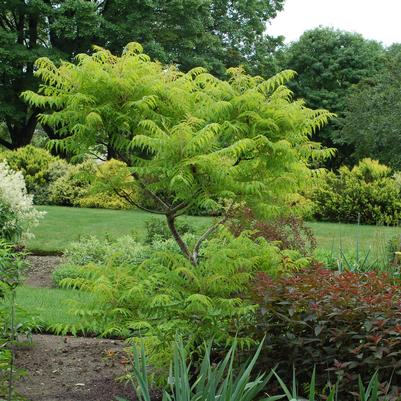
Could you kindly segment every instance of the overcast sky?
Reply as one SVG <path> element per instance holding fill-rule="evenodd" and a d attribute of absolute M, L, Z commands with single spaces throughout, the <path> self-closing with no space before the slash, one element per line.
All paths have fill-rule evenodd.
<path fill-rule="evenodd" d="M 378 40 L 387 46 L 395 42 L 401 42 L 401 0 L 286 0 L 284 9 L 272 22 L 267 29 L 268 33 L 275 36 L 284 35 L 287 43 L 298 39 L 301 34 L 306 30 L 312 29 L 320 25 L 332 27 L 348 31 L 361 33 L 365 38 Z"/>

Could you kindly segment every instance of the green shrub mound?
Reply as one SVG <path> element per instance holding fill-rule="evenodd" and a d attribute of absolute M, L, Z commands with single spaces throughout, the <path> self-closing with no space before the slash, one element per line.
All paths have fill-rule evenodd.
<path fill-rule="evenodd" d="M 347 392 L 354 390 L 352 383 L 356 384 L 359 374 L 365 381 L 378 370 L 381 377 L 388 379 L 392 377 L 392 385 L 399 385 L 401 381 L 401 287 L 399 281 L 386 274 L 374 272 L 364 273 L 345 272 L 339 273 L 321 268 L 305 270 L 289 277 L 272 278 L 262 272 L 257 276 L 254 286 L 255 301 L 260 305 L 258 314 L 257 323 L 253 332 L 254 339 L 266 337 L 260 360 L 261 365 L 265 370 L 279 364 L 278 372 L 285 377 L 295 365 L 301 380 L 306 380 L 315 366 L 318 373 L 317 382 L 323 386 L 328 377 L 334 383 L 341 377 L 340 391 Z"/>
<path fill-rule="evenodd" d="M 359 221 L 364 224 L 378 224 L 397 225 L 401 216 L 401 187 L 392 175 L 391 169 L 371 159 L 364 159 L 358 165 L 351 169 L 345 166 L 341 167 L 337 174 L 330 172 L 324 173 L 319 182 L 319 187 L 312 196 L 315 203 L 315 217 L 319 220 L 338 222 L 355 223 Z"/>
<path fill-rule="evenodd" d="M 16 171 L 20 171 L 24 177 L 28 193 L 33 195 L 34 204 L 48 204 L 50 195 L 50 185 L 60 177 L 63 176 L 68 168 L 67 162 L 51 155 L 48 151 L 29 145 L 13 151 L 7 151 L 0 153 L 0 161 L 6 161 L 10 168 Z"/>
<path fill-rule="evenodd" d="M 145 259 L 152 252 L 149 247 L 141 244 L 132 236 L 124 236 L 112 241 L 107 239 L 101 240 L 94 236 L 87 236 L 76 242 L 71 243 L 64 253 L 70 264 L 81 266 L 91 263 L 107 265 L 109 264 L 122 265 L 134 265 L 142 263 Z"/>
<path fill-rule="evenodd" d="M 5 160 L 11 169 L 21 172 L 25 180 L 28 193 L 33 195 L 34 204 L 115 209 L 124 209 L 132 207 L 127 200 L 110 190 L 110 181 L 118 188 L 126 186 L 132 179 L 125 163 L 115 160 L 110 160 L 106 162 L 98 163 L 93 160 L 87 160 L 79 164 L 71 164 L 66 161 L 52 155 L 46 150 L 29 145 L 13 151 L 7 151 L 0 153 L 0 161 Z M 126 192 L 134 199 L 136 198 L 131 189 Z"/>
<path fill-rule="evenodd" d="M 49 203 L 54 205 L 67 206 L 73 206 L 78 205 L 79 201 L 88 193 L 92 176 L 96 173 L 96 167 L 93 161 L 87 161 L 78 165 L 69 165 L 65 173 L 54 182 L 51 184 L 50 191 Z"/>
<path fill-rule="evenodd" d="M 95 296 L 94 304 L 76 305 L 76 314 L 85 317 L 77 331 L 88 330 L 98 332 L 100 327 L 106 327 L 102 335 L 137 338 L 142 336 L 154 364 L 165 368 L 169 357 L 169 345 L 179 331 L 191 352 L 200 347 L 205 338 L 214 338 L 216 342 L 224 346 L 236 338 L 242 346 L 253 343 L 248 326 L 253 324 L 255 305 L 246 298 L 248 284 L 259 270 L 277 275 L 308 265 L 309 259 L 300 257 L 294 258 L 262 238 L 254 240 L 247 231 L 236 238 L 226 230 L 221 230 L 217 236 L 206 242 L 199 258 L 199 265 L 195 266 L 181 254 L 177 244 L 172 239 L 155 241 L 151 246 L 136 245 L 134 240 L 110 244 L 93 239 L 88 239 L 74 245 L 67 253 L 67 264 L 56 271 L 54 278 L 60 286 L 90 292 Z M 194 241 L 193 235 L 187 233 L 184 238 L 189 243 Z M 69 332 L 72 328 L 66 327 L 59 332 Z M 109 254 L 109 249 L 114 249 L 114 253 Z"/>

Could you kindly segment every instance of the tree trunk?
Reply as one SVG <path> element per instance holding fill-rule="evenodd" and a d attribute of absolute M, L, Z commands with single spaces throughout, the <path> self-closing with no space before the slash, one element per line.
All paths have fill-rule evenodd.
<path fill-rule="evenodd" d="M 37 118 L 38 112 L 34 111 L 26 120 L 22 122 L 18 122 L 12 121 L 8 118 L 6 119 L 6 123 L 9 133 L 12 142 L 7 145 L 3 142 L 1 143 L 5 146 L 10 149 L 16 149 L 30 144 L 37 125 Z"/>
<path fill-rule="evenodd" d="M 175 241 L 176 241 L 180 248 L 184 256 L 195 266 L 197 265 L 197 262 L 190 251 L 178 232 L 175 225 L 175 216 L 170 214 L 166 214 L 167 222 L 169 228 L 172 234 Z"/>

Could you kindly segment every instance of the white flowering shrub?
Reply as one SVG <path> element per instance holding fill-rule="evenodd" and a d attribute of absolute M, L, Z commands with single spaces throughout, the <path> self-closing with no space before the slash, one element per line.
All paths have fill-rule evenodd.
<path fill-rule="evenodd" d="M 0 238 L 12 241 L 18 241 L 26 239 L 33 236 L 31 229 L 38 224 L 39 220 L 45 213 L 36 210 L 33 206 L 32 196 L 27 194 L 27 192 L 23 176 L 20 172 L 16 172 L 10 169 L 6 162 L 0 162 Z"/>

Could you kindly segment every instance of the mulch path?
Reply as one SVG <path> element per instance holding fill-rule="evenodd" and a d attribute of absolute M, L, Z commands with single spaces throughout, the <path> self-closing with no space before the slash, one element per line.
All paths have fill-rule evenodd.
<path fill-rule="evenodd" d="M 136 399 L 132 388 L 116 380 L 124 374 L 129 368 L 123 342 L 114 340 L 89 338 L 55 336 L 51 335 L 33 335 L 33 346 L 16 349 L 16 366 L 26 371 L 26 376 L 20 378 L 16 385 L 16 392 L 32 401 L 112 401 L 117 396 L 124 397 L 130 401 Z"/>
<path fill-rule="evenodd" d="M 30 255 L 26 257 L 29 265 L 26 275 L 25 285 L 30 287 L 41 288 L 49 288 L 54 287 L 52 276 L 53 271 L 63 262 L 63 258 L 59 256 L 42 256 Z"/>
<path fill-rule="evenodd" d="M 32 335 L 32 345 L 18 346 L 16 352 L 16 367 L 25 370 L 26 375 L 20 378 L 16 384 L 16 392 L 31 401 L 115 401 L 116 395 L 125 398 L 129 401 L 136 400 L 132 386 L 128 386 L 117 379 L 125 374 L 130 367 L 124 350 L 125 344 L 121 341 L 105 339 L 47 335 Z M 25 286 L 40 288 L 55 287 L 52 278 L 52 273 L 63 260 L 60 256 L 32 256 L 27 257 L 30 267 L 26 275 Z M 160 398 L 155 394 L 155 399 Z"/>

